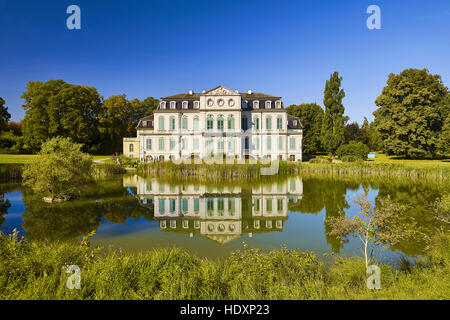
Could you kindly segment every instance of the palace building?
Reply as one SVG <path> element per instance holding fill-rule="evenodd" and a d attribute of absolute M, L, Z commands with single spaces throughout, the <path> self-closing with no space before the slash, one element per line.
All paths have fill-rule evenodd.
<path fill-rule="evenodd" d="M 250 159 L 287 160 L 296 161 L 302 159 L 302 126 L 298 118 L 289 115 L 284 107 L 281 97 L 260 93 L 255 93 L 249 90 L 245 93 L 241 93 L 237 90 L 233 91 L 222 86 L 198 94 L 191 91 L 162 98 L 158 107 L 153 114 L 141 119 L 137 126 L 137 137 L 123 139 L 123 152 L 125 156 L 139 159 L 145 162 L 171 160 L 183 158 L 203 158 L 222 154 L 224 157 L 236 159 Z"/>

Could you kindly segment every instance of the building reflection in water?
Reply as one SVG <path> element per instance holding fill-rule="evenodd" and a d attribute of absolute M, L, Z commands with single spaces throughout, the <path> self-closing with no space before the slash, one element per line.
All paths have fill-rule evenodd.
<path fill-rule="evenodd" d="M 177 186 L 155 180 L 145 179 L 138 176 L 124 177 L 124 186 L 137 188 L 137 196 L 142 206 L 151 207 L 154 211 L 154 217 L 158 221 L 161 231 L 183 233 L 187 234 L 191 237 L 197 233 L 220 244 L 224 244 L 242 236 L 245 232 L 251 237 L 256 233 L 264 233 L 282 231 L 285 222 L 288 218 L 288 205 L 290 201 L 296 203 L 302 199 L 303 191 L 303 184 L 301 178 L 296 177 L 280 182 L 247 187 L 211 187 L 193 184 L 189 185 Z"/>

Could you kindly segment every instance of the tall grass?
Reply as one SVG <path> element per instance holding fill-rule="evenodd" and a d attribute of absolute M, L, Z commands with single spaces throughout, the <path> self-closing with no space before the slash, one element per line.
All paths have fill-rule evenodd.
<path fill-rule="evenodd" d="M 308 174 L 317 174 L 333 176 L 367 176 L 406 177 L 416 179 L 433 179 L 446 180 L 450 178 L 450 166 L 441 166 L 426 168 L 415 168 L 401 164 L 361 162 L 353 163 L 320 163 L 292 162 L 280 161 L 278 171 L 278 175 Z M 169 160 L 165 162 L 156 162 L 140 165 L 137 172 L 142 175 L 152 176 L 179 177 L 202 177 L 215 180 L 225 179 L 235 179 L 256 178 L 261 177 L 261 168 L 270 166 L 259 163 L 253 164 L 208 164 L 204 163 L 198 164 L 175 164 Z"/>
<path fill-rule="evenodd" d="M 121 166 L 115 163 L 104 163 L 100 164 L 94 164 L 92 167 L 92 174 L 95 179 L 112 176 L 118 174 L 122 174 L 126 172 L 126 170 Z"/>
<path fill-rule="evenodd" d="M 22 173 L 23 165 L 21 164 L 0 164 L 0 182 L 17 182 L 22 180 Z"/>
<path fill-rule="evenodd" d="M 311 253 L 285 249 L 275 250 L 266 253 L 246 247 L 236 251 L 226 259 L 217 261 L 201 259 L 177 248 L 152 250 L 144 253 L 129 254 L 119 251 L 94 253 L 86 240 L 78 243 L 59 243 L 19 241 L 16 234 L 0 237 L 0 299 L 209 299 L 449 299 L 450 281 L 448 277 L 450 257 L 448 234 L 438 241 L 439 246 L 429 252 L 428 256 L 404 273 L 388 265 L 381 265 L 381 290 L 374 291 L 367 289 L 364 262 L 359 258 L 338 258 L 327 267 Z M 68 277 L 66 270 L 68 265 L 78 265 L 81 270 L 81 290 L 69 290 L 66 285 Z"/>

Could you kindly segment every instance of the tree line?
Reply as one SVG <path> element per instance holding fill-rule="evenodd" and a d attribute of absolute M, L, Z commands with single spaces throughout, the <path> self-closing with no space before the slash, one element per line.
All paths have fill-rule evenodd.
<path fill-rule="evenodd" d="M 379 97 L 374 101 L 378 108 L 373 113 L 375 121 L 369 122 L 364 116 L 364 121 L 361 126 L 356 122 L 349 123 L 349 117 L 344 115 L 345 109 L 342 101 L 345 96 L 345 92 L 341 87 L 342 77 L 335 71 L 326 82 L 324 91 L 323 108 L 316 103 L 306 103 L 298 105 L 292 105 L 287 108 L 289 114 L 300 118 L 303 128 L 303 139 L 304 153 L 309 156 L 324 154 L 337 155 L 348 155 L 352 153 L 364 158 L 368 150 L 385 152 L 389 155 L 412 159 L 446 157 L 450 152 L 450 95 L 448 89 L 443 83 L 440 75 L 431 75 L 427 69 L 407 69 L 398 74 L 390 74 L 387 83 Z"/>
<path fill-rule="evenodd" d="M 324 90 L 323 107 L 314 102 L 288 106 L 287 110 L 289 114 L 300 118 L 303 128 L 303 153 L 309 156 L 325 154 L 343 156 L 353 159 L 357 157 L 365 157 L 368 151 L 379 151 L 404 158 L 432 158 L 449 156 L 450 150 L 450 96 L 448 88 L 443 84 L 441 76 L 430 74 L 427 69 L 407 69 L 398 74 L 390 74 L 386 85 L 375 102 L 378 108 L 373 113 L 375 121 L 369 122 L 366 117 L 361 126 L 356 122 L 349 122 L 343 103 L 345 92 L 341 87 L 342 79 L 338 72 L 334 72 L 326 82 Z M 84 144 L 84 151 L 96 154 L 122 153 L 122 137 L 135 136 L 136 132 L 135 128 L 140 118 L 152 114 L 159 101 L 151 96 L 143 100 L 136 99 L 128 100 L 124 94 L 103 98 L 94 87 L 67 83 L 62 80 L 50 80 L 46 82 L 34 81 L 29 82 L 23 94 L 25 117 L 20 123 L 9 122 L 10 118 L 4 99 L 0 98 L 0 153 L 35 153 L 39 151 L 42 143 L 56 136 L 69 137 L 75 142 Z"/>
<path fill-rule="evenodd" d="M 8 122 L 10 115 L 4 105 L 4 100 L 0 98 L 0 110 L 1 114 L 0 127 L 1 132 L 0 139 L 0 150 L 15 153 L 35 153 L 39 151 L 43 142 L 58 136 L 71 138 L 74 142 L 83 144 L 84 151 L 95 154 L 110 154 L 122 151 L 122 138 L 128 136 L 136 136 L 135 128 L 140 118 L 152 113 L 160 101 L 152 97 L 141 100 L 137 99 L 127 100 L 126 95 L 113 95 L 105 100 L 94 87 L 67 83 L 62 80 L 50 80 L 46 82 L 36 81 L 28 82 L 27 87 L 21 98 L 25 100 L 23 107 L 25 111 L 25 118 L 19 123 Z"/>

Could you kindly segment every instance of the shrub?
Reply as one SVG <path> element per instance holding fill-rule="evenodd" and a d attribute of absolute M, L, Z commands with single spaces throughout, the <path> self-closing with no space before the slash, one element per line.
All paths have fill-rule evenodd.
<path fill-rule="evenodd" d="M 331 163 L 332 161 L 331 157 L 327 156 L 318 156 L 309 160 L 309 163 Z"/>
<path fill-rule="evenodd" d="M 84 185 L 91 179 L 92 160 L 91 156 L 82 152 L 81 149 L 82 145 L 73 143 L 70 138 L 55 137 L 42 144 L 42 148 L 38 156 L 30 164 L 26 165 L 23 171 L 23 176 L 24 184 L 30 187 L 37 193 L 44 196 L 49 196 L 53 198 L 70 198 L 74 196 L 79 196 Z"/>
<path fill-rule="evenodd" d="M 368 152 L 369 154 L 369 150 L 368 146 L 360 142 L 351 141 L 350 143 L 343 145 L 339 147 L 336 153 L 340 159 L 347 162 L 365 160 L 367 157 Z"/>

